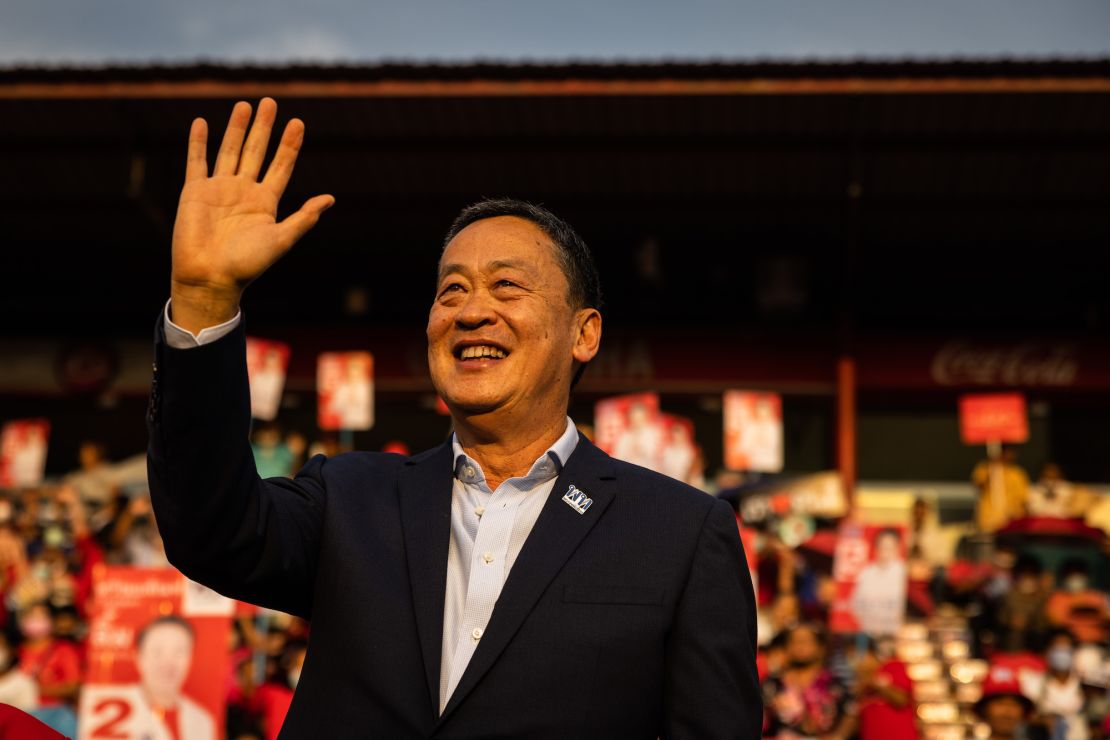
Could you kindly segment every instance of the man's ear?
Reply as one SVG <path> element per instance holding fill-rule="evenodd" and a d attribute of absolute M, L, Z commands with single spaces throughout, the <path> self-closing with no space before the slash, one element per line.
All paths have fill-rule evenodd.
<path fill-rule="evenodd" d="M 577 336 L 572 354 L 575 361 L 583 364 L 587 363 L 595 357 L 599 350 L 602 331 L 602 318 L 600 312 L 593 308 L 586 308 L 578 311 L 576 315 Z"/>

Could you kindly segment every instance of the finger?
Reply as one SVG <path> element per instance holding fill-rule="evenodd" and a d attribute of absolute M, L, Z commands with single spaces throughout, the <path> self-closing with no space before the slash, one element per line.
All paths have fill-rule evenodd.
<path fill-rule="evenodd" d="M 335 199 L 330 195 L 319 195 L 308 200 L 296 213 L 292 214 L 278 224 L 281 234 L 281 241 L 289 248 L 314 226 L 318 221 L 322 213 L 334 205 Z"/>
<path fill-rule="evenodd" d="M 206 178 L 208 174 L 206 150 L 207 142 L 207 124 L 204 118 L 198 118 L 193 121 L 190 129 L 186 168 L 186 181 Z"/>
<path fill-rule="evenodd" d="M 273 99 L 268 97 L 261 100 L 258 107 L 254 122 L 250 129 L 238 166 L 238 174 L 251 179 L 256 179 L 263 163 L 270 138 L 273 124 L 276 117 L 277 105 Z"/>
<path fill-rule="evenodd" d="M 304 140 L 304 123 L 298 119 L 292 119 L 286 126 L 277 150 L 263 180 L 264 184 L 273 189 L 279 198 L 284 191 L 292 174 L 298 155 Z"/>
<path fill-rule="evenodd" d="M 234 105 L 222 142 L 221 146 L 212 175 L 233 175 L 238 168 L 239 157 L 243 141 L 251 115 L 251 105 L 243 100 Z"/>

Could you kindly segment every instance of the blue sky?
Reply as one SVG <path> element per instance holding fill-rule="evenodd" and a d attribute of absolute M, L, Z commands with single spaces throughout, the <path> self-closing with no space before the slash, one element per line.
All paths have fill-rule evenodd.
<path fill-rule="evenodd" d="M 215 61 L 285 63 L 296 61 L 361 62 L 390 59 L 412 61 L 620 59 L 884 58 L 1110 56 L 1110 0 L 690 0 L 682 3 L 657 0 L 560 0 L 554 3 L 519 0 L 270 0 L 1 0 L 0 5 L 0 65 L 78 63 Z"/>

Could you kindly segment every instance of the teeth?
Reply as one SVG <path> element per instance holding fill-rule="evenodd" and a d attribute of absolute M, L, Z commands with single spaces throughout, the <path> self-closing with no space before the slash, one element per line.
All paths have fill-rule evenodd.
<path fill-rule="evenodd" d="M 495 347 L 482 345 L 484 346 L 474 346 L 463 348 L 461 355 L 461 359 L 480 359 L 484 358 L 503 359 L 508 355 L 505 352 Z"/>

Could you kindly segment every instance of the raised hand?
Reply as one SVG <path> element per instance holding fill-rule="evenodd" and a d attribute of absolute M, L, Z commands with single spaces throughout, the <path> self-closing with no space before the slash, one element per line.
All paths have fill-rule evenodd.
<path fill-rule="evenodd" d="M 234 107 L 210 177 L 207 162 L 207 123 L 198 117 L 192 124 L 189 139 L 185 183 L 181 194 L 174 228 L 172 251 L 171 309 L 174 322 L 193 332 L 223 322 L 235 314 L 243 289 L 276 261 L 319 220 L 320 214 L 334 203 L 332 195 L 316 195 L 282 221 L 277 220 L 278 203 L 288 183 L 304 138 L 304 124 L 296 118 L 287 123 L 274 157 L 263 178 L 259 180 L 278 106 L 272 98 L 262 98 L 252 126 L 250 104 L 240 101 Z"/>

